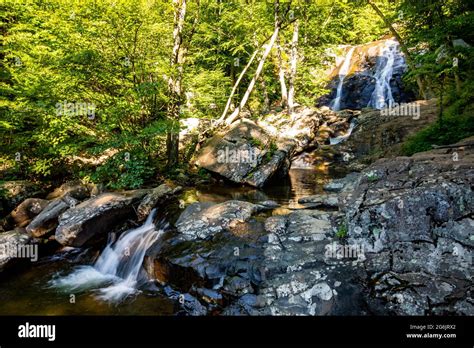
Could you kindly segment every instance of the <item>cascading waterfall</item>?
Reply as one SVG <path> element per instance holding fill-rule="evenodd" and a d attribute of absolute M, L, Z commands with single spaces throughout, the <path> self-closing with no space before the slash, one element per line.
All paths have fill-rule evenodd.
<path fill-rule="evenodd" d="M 336 96 L 332 101 L 330 105 L 330 108 L 334 111 L 339 111 L 340 109 L 340 102 L 341 102 L 343 86 L 344 80 L 349 71 L 349 70 L 351 63 L 353 53 L 355 49 L 355 47 L 353 47 L 349 49 L 349 50 L 340 69 L 338 74 L 339 80 L 336 92 Z"/>
<path fill-rule="evenodd" d="M 382 51 L 382 56 L 377 59 L 376 71 L 374 77 L 376 81 L 374 90 L 367 106 L 376 109 L 382 109 L 387 106 L 395 103 L 392 93 L 390 82 L 391 81 L 394 69 L 404 64 L 404 60 L 397 54 L 399 45 L 397 41 L 393 40 L 387 40 Z"/>
<path fill-rule="evenodd" d="M 90 289 L 96 290 L 100 299 L 111 302 L 118 302 L 137 292 L 141 281 L 146 281 L 146 279 L 140 279 L 140 273 L 145 253 L 150 246 L 162 235 L 163 231 L 166 226 L 162 222 L 159 230 L 154 224 L 153 219 L 157 210 L 154 209 L 147 218 L 146 222 L 140 227 L 126 231 L 115 242 L 111 240 L 93 266 L 77 266 L 74 272 L 64 277 L 58 277 L 49 282 L 52 287 L 59 288 L 69 291 L 82 291 Z"/>

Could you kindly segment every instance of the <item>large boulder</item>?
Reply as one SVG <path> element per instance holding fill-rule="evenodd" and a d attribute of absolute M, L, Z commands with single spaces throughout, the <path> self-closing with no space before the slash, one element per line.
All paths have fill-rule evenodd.
<path fill-rule="evenodd" d="M 262 187 L 273 177 L 281 172 L 285 174 L 289 166 L 294 144 L 281 143 L 274 139 L 261 127 L 256 124 L 252 121 L 246 119 L 242 119 L 231 126 L 227 132 L 217 134 L 210 139 L 203 147 L 197 156 L 195 163 L 199 166 L 237 183 L 245 183 L 257 187 Z"/>
<path fill-rule="evenodd" d="M 151 190 L 143 199 L 138 207 L 137 212 L 138 220 L 143 221 L 150 213 L 153 208 L 159 203 L 169 198 L 183 189 L 180 186 L 172 188 L 166 184 L 163 184 Z"/>
<path fill-rule="evenodd" d="M 34 245 L 34 240 L 25 233 L 24 229 L 19 228 L 11 231 L 0 233 L 0 272 L 14 265 L 21 261 L 31 260 L 36 261 L 38 256 L 37 251 L 37 245 Z"/>
<path fill-rule="evenodd" d="M 67 196 L 65 196 L 61 198 L 54 199 L 30 222 L 26 228 L 26 231 L 35 237 L 42 237 L 47 235 L 54 231 L 58 224 L 58 219 L 61 214 L 68 209 L 75 206 L 79 202 L 74 198 Z"/>
<path fill-rule="evenodd" d="M 49 202 L 45 200 L 37 198 L 28 198 L 20 204 L 10 213 L 10 217 L 14 225 L 18 227 L 24 227 L 47 206 Z"/>
<path fill-rule="evenodd" d="M 410 158 L 404 157 L 377 161 L 363 172 L 354 189 L 342 195 L 340 201 L 346 216 L 349 241 L 361 245 L 367 256 L 365 267 L 368 272 L 368 281 L 376 298 L 386 301 L 388 309 L 397 314 L 416 315 L 455 313 L 474 314 L 474 306 L 462 306 L 471 295 L 472 280 L 474 275 L 472 265 L 474 232 L 472 215 L 474 211 L 474 152 L 470 139 L 454 145 L 418 154 Z"/>
<path fill-rule="evenodd" d="M 260 273 L 262 252 L 260 239 L 264 233 L 263 224 L 254 219 L 252 215 L 265 207 L 246 202 L 233 200 L 218 204 L 208 203 L 194 203 L 187 207 L 176 223 L 177 230 L 169 232 L 170 236 L 165 237 L 148 250 L 145 260 L 146 269 L 153 278 L 170 285 L 182 292 L 191 292 L 210 306 L 222 305 L 239 297 L 254 292 L 253 284 L 260 282 Z"/>
<path fill-rule="evenodd" d="M 64 245 L 76 247 L 80 247 L 88 244 L 103 236 L 115 226 L 124 221 L 134 213 L 134 208 L 150 190 L 135 190 L 118 193 L 104 193 L 96 197 L 87 200 L 70 209 L 66 210 L 59 218 L 59 224 L 55 233 L 55 237 L 58 242 Z"/>
<path fill-rule="evenodd" d="M 232 200 L 217 204 L 209 202 L 202 203 L 198 202 L 190 205 L 183 211 L 176 223 L 177 230 L 188 239 L 207 239 L 220 232 L 236 228 L 239 223 L 243 223 L 249 220 L 253 214 L 263 209 L 261 206 L 247 202 L 235 200 Z"/>

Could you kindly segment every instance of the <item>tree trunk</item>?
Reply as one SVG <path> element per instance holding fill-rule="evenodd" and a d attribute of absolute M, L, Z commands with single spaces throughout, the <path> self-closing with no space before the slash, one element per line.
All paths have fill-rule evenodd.
<path fill-rule="evenodd" d="M 257 48 L 252 55 L 246 66 L 244 68 L 240 74 L 235 84 L 234 85 L 230 95 L 228 99 L 224 110 L 221 116 L 217 122 L 217 124 L 219 124 L 223 122 L 226 116 L 232 102 L 233 97 L 243 77 L 251 65 L 258 53 L 260 48 Z"/>
<path fill-rule="evenodd" d="M 233 123 L 238 117 L 240 112 L 245 106 L 256 83 L 263 69 L 265 61 L 275 43 L 279 33 L 280 25 L 279 20 L 276 20 L 275 27 L 274 31 L 266 48 L 260 60 L 256 71 L 239 105 L 229 117 L 225 121 L 226 124 L 229 125 Z M 276 19 L 279 7 L 279 0 L 275 0 L 275 14 Z"/>
<path fill-rule="evenodd" d="M 265 80 L 263 76 L 259 78 L 261 79 L 260 80 L 262 91 L 264 98 L 264 113 L 268 112 L 270 109 L 270 101 L 269 97 Z"/>
<path fill-rule="evenodd" d="M 414 70 L 415 67 L 412 59 L 407 47 L 402 39 L 391 23 L 387 18 L 372 0 L 367 0 L 368 3 L 374 10 L 384 22 L 391 32 L 395 37 L 399 43 L 401 49 L 405 56 L 407 64 L 409 65 L 410 69 Z M 425 87 L 422 79 L 419 75 L 416 78 L 420 94 L 425 100 L 427 98 Z"/>
<path fill-rule="evenodd" d="M 288 112 L 291 116 L 294 110 L 294 105 L 295 83 L 297 70 L 298 50 L 297 45 L 298 43 L 299 25 L 298 19 L 294 24 L 294 29 L 293 34 L 291 51 L 290 66 L 290 78 L 289 82 L 288 103 Z"/>
<path fill-rule="evenodd" d="M 281 107 L 283 108 L 287 107 L 288 103 L 288 93 L 285 80 L 285 74 L 283 66 L 282 54 L 281 49 L 280 40 L 278 37 L 277 44 L 277 51 L 279 70 L 279 78 L 281 90 Z"/>
<path fill-rule="evenodd" d="M 182 88 L 181 84 L 183 72 L 184 54 L 184 50 L 182 46 L 183 40 L 182 34 L 186 12 L 186 0 L 173 0 L 175 8 L 174 25 L 173 35 L 174 43 L 170 61 L 171 71 L 171 75 L 168 82 L 168 87 L 170 100 L 168 106 L 168 116 L 170 120 L 170 126 L 167 132 L 167 139 L 166 143 L 167 151 L 167 167 L 173 167 L 178 163 L 179 147 L 179 125 L 180 111 L 182 100 Z"/>

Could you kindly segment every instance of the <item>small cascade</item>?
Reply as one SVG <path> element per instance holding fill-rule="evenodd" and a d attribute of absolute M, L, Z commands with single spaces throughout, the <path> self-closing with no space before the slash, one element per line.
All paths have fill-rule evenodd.
<path fill-rule="evenodd" d="M 375 80 L 375 87 L 367 106 L 376 109 L 381 109 L 388 105 L 395 103 L 390 84 L 393 74 L 395 68 L 398 68 L 405 63 L 403 59 L 397 59 L 400 55 L 398 54 L 399 48 L 398 42 L 394 40 L 386 40 L 384 47 L 382 51 L 382 56 L 377 60 L 376 69 L 374 76 Z"/>
<path fill-rule="evenodd" d="M 342 135 L 332 138 L 328 139 L 330 140 L 330 145 L 335 145 L 340 143 L 346 140 L 351 134 L 357 123 L 355 119 L 353 119 L 350 123 L 349 127 L 346 133 Z"/>
<path fill-rule="evenodd" d="M 330 108 L 334 111 L 339 111 L 340 109 L 340 104 L 342 96 L 342 92 L 343 88 L 344 80 L 349 71 L 349 69 L 351 65 L 352 56 L 355 49 L 355 47 L 351 47 L 346 55 L 338 74 L 339 81 L 337 86 L 336 95 L 336 96 L 332 102 L 331 101 Z"/>
<path fill-rule="evenodd" d="M 143 261 L 146 250 L 154 244 L 162 234 L 167 225 L 162 222 L 159 230 L 152 222 L 156 212 L 155 208 L 147 218 L 146 222 L 140 227 L 126 231 L 115 241 L 110 241 L 93 266 L 79 266 L 70 274 L 66 276 L 53 279 L 50 283 L 52 287 L 64 289 L 70 291 L 82 291 L 92 289 L 96 290 L 98 294 L 98 298 L 105 301 L 116 302 L 122 301 L 128 296 L 137 292 L 141 281 L 148 281 L 140 276 Z"/>

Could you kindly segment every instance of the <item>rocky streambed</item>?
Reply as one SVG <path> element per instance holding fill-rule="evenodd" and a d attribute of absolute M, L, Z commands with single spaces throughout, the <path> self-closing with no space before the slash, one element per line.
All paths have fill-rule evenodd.
<path fill-rule="evenodd" d="M 0 309 L 3 314 L 100 314 L 271 315 L 440 315 L 445 314 L 474 315 L 472 261 L 474 242 L 474 162 L 474 138 L 409 157 L 374 158 L 373 151 L 363 150 L 363 156 L 370 153 L 372 165 L 362 161 L 358 145 L 361 130 L 356 128 L 349 141 L 327 149 L 329 137 L 346 132 L 352 119 L 371 120 L 352 113 L 317 112 L 303 109 L 298 117 L 279 124 L 280 117 L 270 117 L 260 122 L 244 121 L 200 145 L 201 165 L 217 175 L 211 182 L 192 187 L 163 184 L 155 188 L 123 192 L 102 192 L 98 187 L 69 182 L 49 194 L 29 185 L 10 183 L 15 201 L 3 201 L 4 210 L 13 209 L 2 222 L 0 245 L 4 250 L 26 250 L 31 246 L 38 246 L 38 261 L 6 252 L 0 254 L 0 294 L 6 299 Z M 65 291 L 51 287 L 51 280 L 76 274 L 78 266 L 95 265 L 105 246 L 112 247 L 119 237 L 137 231 L 155 206 L 158 212 L 154 222 L 161 232 L 139 261 L 142 267 L 133 280 L 137 290 L 119 303 L 102 302 L 96 295 L 102 285 Z M 226 145 L 239 150 L 253 148 L 254 160 L 237 167 L 230 161 L 219 163 L 217 151 Z M 326 160 L 343 164 L 356 171 L 348 173 L 332 172 L 327 165 L 313 166 Z M 290 163 L 307 163 L 306 155 L 311 153 L 311 165 L 304 169 L 290 168 Z M 389 143 L 369 142 L 374 148 L 393 147 L 398 138 Z M 128 265 L 134 253 L 118 257 Z M 132 239 L 131 249 L 136 250 L 139 239 Z"/>

